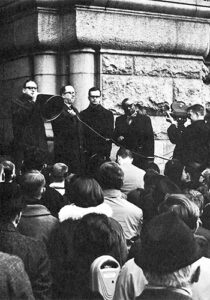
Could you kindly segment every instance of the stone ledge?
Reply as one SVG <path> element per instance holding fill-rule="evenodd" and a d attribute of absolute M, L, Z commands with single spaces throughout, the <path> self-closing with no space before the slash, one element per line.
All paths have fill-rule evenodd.
<path fill-rule="evenodd" d="M 11 51 L 15 53 L 31 50 L 56 50 L 73 49 L 78 46 L 83 47 L 91 47 L 95 49 L 103 48 L 134 51 L 144 51 L 160 53 L 183 54 L 206 57 L 209 52 L 209 24 L 206 19 L 188 18 L 181 16 L 170 15 L 166 18 L 158 13 L 152 13 L 135 11 L 135 13 L 124 10 L 107 10 L 84 6 L 76 6 L 74 10 L 67 9 L 65 13 L 58 10 L 35 8 L 28 11 L 28 16 L 25 11 L 22 16 L 18 14 L 18 18 L 7 18 L 7 23 L 1 23 L 0 40 L 1 40 L 0 51 L 2 55 Z"/>
<path fill-rule="evenodd" d="M 53 8 L 62 10 L 65 9 L 71 9 L 78 5 L 82 5 L 88 7 L 100 7 L 106 9 L 110 8 L 127 10 L 152 12 L 156 13 L 196 17 L 206 18 L 210 18 L 210 4 L 208 1 L 198 0 L 146 0 L 83 0 L 33 0 L 35 1 L 27 0 L 20 0 L 14 1 L 7 0 L 0 2 L 0 14 L 1 18 L 27 9 L 40 7 L 45 8 Z"/>

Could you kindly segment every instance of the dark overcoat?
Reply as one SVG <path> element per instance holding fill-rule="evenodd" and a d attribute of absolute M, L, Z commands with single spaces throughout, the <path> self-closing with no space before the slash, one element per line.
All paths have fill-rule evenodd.
<path fill-rule="evenodd" d="M 115 128 L 114 135 L 114 139 L 117 141 L 120 136 L 124 136 L 124 140 L 119 144 L 122 146 L 141 155 L 145 157 L 154 157 L 154 135 L 151 120 L 148 116 L 144 115 L 138 115 L 133 118 L 131 123 L 128 124 L 126 115 L 123 115 L 116 118 Z M 144 165 L 143 157 L 137 156 L 139 155 L 134 155 L 134 164 L 142 168 L 142 162 Z"/>
<path fill-rule="evenodd" d="M 89 107 L 81 112 L 80 115 L 82 120 L 95 130 L 101 135 L 107 139 L 112 138 L 113 134 L 114 124 L 114 120 L 113 113 L 100 105 L 94 106 L 89 105 Z M 84 125 L 85 148 L 87 152 L 88 158 L 95 154 L 97 154 L 108 157 L 110 156 L 112 142 L 104 139 L 96 134 L 91 129 Z"/>
<path fill-rule="evenodd" d="M 77 115 L 73 116 L 68 112 L 68 108 L 65 104 L 63 110 L 59 117 L 52 122 L 52 127 L 54 135 L 54 146 L 55 162 L 62 162 L 66 164 L 70 167 L 72 173 L 80 173 L 83 167 L 83 140 L 82 125 L 79 121 L 77 117 L 79 114 L 76 108 L 72 107 L 76 114 Z"/>

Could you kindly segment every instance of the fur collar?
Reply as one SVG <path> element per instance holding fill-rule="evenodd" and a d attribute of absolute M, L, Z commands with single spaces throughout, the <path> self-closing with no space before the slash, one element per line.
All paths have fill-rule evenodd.
<path fill-rule="evenodd" d="M 60 223 L 61 222 L 68 219 L 76 220 L 80 219 L 84 216 L 90 213 L 93 213 L 104 214 L 111 218 L 112 214 L 112 210 L 111 207 L 107 204 L 105 203 L 103 203 L 95 207 L 91 207 L 85 208 L 79 207 L 73 204 L 67 205 L 62 208 L 61 209 L 58 215 Z"/>

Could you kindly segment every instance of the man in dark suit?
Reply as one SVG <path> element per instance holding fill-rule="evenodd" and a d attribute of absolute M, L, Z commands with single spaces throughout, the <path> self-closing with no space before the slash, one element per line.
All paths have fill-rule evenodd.
<path fill-rule="evenodd" d="M 2 195 L 0 205 L 0 251 L 20 257 L 24 263 L 25 269 L 30 279 L 33 292 L 35 299 L 51 299 L 51 284 L 50 267 L 49 260 L 47 255 L 45 246 L 42 242 L 26 236 L 20 234 L 16 228 L 20 220 L 22 212 L 24 205 L 20 197 L 14 200 L 12 191 L 8 191 L 7 194 Z"/>
<path fill-rule="evenodd" d="M 54 136 L 54 148 L 55 162 L 60 162 L 64 163 L 69 166 L 72 173 L 81 173 L 83 168 L 83 142 L 82 125 L 79 121 L 77 117 L 79 114 L 77 110 L 73 105 L 75 98 L 75 91 L 72 85 L 66 85 L 61 88 L 60 93 L 64 100 L 64 107 L 62 112 L 59 117 L 52 121 L 52 125 Z"/>
<path fill-rule="evenodd" d="M 86 126 L 84 126 L 85 148 L 87 152 L 87 159 L 89 160 L 92 156 L 96 154 L 105 157 L 107 160 L 110 156 L 112 143 L 109 139 L 113 136 L 114 122 L 114 118 L 112 112 L 104 108 L 101 104 L 101 91 L 97 88 L 94 87 L 89 90 L 88 97 L 90 104 L 87 109 L 83 110 L 80 115 L 82 120 L 104 137 L 104 138 L 99 136 L 89 128 Z"/>
<path fill-rule="evenodd" d="M 134 152 L 134 159 L 133 164 L 142 169 L 146 169 L 147 165 L 149 161 L 153 161 L 154 151 L 154 137 L 153 130 L 150 118 L 146 115 L 141 114 L 137 114 L 135 110 L 134 103 L 130 99 L 126 98 L 122 101 L 122 107 L 125 113 L 124 115 L 117 117 L 115 125 L 114 138 L 119 144 L 119 145 L 124 147 Z"/>
<path fill-rule="evenodd" d="M 204 120 L 204 107 L 199 104 L 195 104 L 187 108 L 188 115 L 192 123 L 186 127 L 183 133 L 183 155 L 184 165 L 188 165 L 191 163 L 196 163 L 200 165 L 204 169 L 209 164 L 210 160 L 210 130 L 208 126 Z"/>
<path fill-rule="evenodd" d="M 48 151 L 46 135 L 45 131 L 44 122 L 40 112 L 40 108 L 39 101 L 37 101 L 37 91 L 38 87 L 36 81 L 29 79 L 24 82 L 22 91 L 22 95 L 17 99 L 12 102 L 12 114 L 13 136 L 14 136 L 13 143 L 13 157 L 18 173 L 21 167 L 22 162 L 25 158 L 25 153 L 29 148 L 34 147 L 41 149 L 47 153 Z"/>

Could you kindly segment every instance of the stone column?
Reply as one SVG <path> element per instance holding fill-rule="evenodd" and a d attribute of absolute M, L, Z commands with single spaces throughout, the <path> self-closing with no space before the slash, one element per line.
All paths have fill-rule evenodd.
<path fill-rule="evenodd" d="M 88 90 L 95 85 L 96 80 L 95 77 L 96 64 L 95 61 L 95 50 L 94 50 L 90 48 L 83 48 L 85 49 L 81 49 L 70 51 L 69 54 L 69 81 L 71 85 L 75 87 L 76 93 L 76 100 L 75 105 L 79 111 L 83 110 L 84 109 L 88 106 L 89 102 L 88 101 Z"/>
<path fill-rule="evenodd" d="M 53 51 L 50 51 L 46 52 L 34 53 L 34 78 L 38 85 L 40 94 L 41 93 L 48 94 L 50 94 L 54 95 L 58 93 L 57 80 L 57 53 Z"/>

